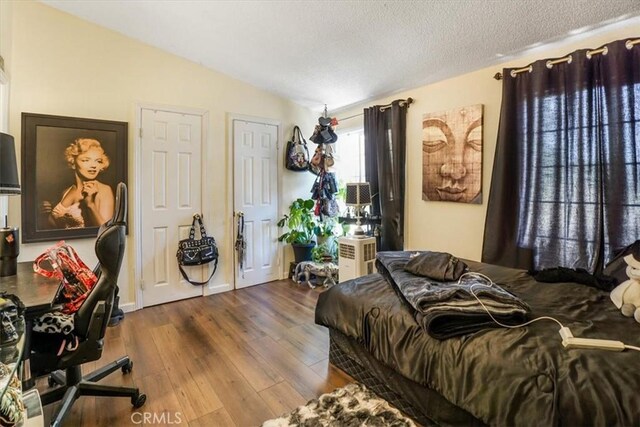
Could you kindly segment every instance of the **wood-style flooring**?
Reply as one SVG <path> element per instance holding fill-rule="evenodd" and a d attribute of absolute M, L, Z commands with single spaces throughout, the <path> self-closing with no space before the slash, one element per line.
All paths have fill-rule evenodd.
<path fill-rule="evenodd" d="M 324 288 L 311 289 L 288 280 L 282 280 L 239 290 L 152 307 L 128 314 L 120 325 L 108 329 L 102 359 L 82 366 L 87 373 L 127 353 L 134 362 L 132 373 L 125 375 L 117 371 L 100 382 L 105 384 L 138 386 L 147 396 L 147 403 L 141 408 L 134 411 L 128 398 L 81 397 L 64 425 L 97 427 L 105 426 L 162 425 L 198 427 L 229 426 L 255 426 L 289 411 L 313 398 L 353 381 L 350 377 L 328 364 L 328 331 L 314 323 L 314 311 L 317 298 Z M 56 404 L 45 408 L 47 426 Z M 46 380 L 40 379 L 37 387 L 42 390 L 46 388 Z"/>

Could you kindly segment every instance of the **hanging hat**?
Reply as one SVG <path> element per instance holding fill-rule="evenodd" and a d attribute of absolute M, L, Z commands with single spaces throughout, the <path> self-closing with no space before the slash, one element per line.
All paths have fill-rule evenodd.
<path fill-rule="evenodd" d="M 320 134 L 321 137 L 323 143 L 334 143 L 338 140 L 337 134 L 336 134 L 331 126 L 328 126 L 321 129 Z"/>
<path fill-rule="evenodd" d="M 319 117 L 318 121 L 321 126 L 325 127 L 330 125 L 332 120 L 331 118 L 327 117 Z"/>

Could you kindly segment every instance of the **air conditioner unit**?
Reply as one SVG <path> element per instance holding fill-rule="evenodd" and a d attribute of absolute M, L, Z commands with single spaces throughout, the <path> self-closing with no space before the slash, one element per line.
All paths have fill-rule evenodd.
<path fill-rule="evenodd" d="M 366 238 L 358 238 L 342 237 L 338 239 L 339 249 L 339 276 L 340 282 L 370 274 L 374 272 L 374 265 L 376 253 L 376 240 L 374 237 Z"/>

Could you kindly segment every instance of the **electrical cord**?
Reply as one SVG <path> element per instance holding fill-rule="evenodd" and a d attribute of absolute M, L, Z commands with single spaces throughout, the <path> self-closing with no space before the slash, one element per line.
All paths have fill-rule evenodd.
<path fill-rule="evenodd" d="M 491 288 L 496 284 L 487 276 L 481 273 L 473 272 L 469 272 L 462 274 L 458 281 L 458 285 L 462 284 L 462 280 L 465 276 L 469 277 L 473 277 L 477 279 L 482 279 L 488 282 L 488 284 L 482 283 L 477 283 L 470 285 L 469 289 L 471 293 L 474 297 L 481 305 L 494 322 L 499 325 L 506 328 L 514 329 L 526 326 L 535 322 L 542 320 L 550 320 L 556 322 L 562 329 L 564 326 L 561 322 L 556 319 L 552 317 L 546 316 L 542 316 L 531 320 L 526 322 L 519 325 L 507 325 L 502 323 L 495 319 L 491 313 L 485 305 L 479 298 L 473 290 L 474 286 L 483 286 Z"/>
<path fill-rule="evenodd" d="M 560 334 L 563 338 L 563 345 L 568 348 L 596 348 L 616 351 L 629 350 L 640 351 L 640 347 L 625 344 L 621 342 L 604 340 L 575 338 L 571 335 L 569 328 L 564 326 L 561 322 L 554 318 L 549 316 L 541 316 L 526 322 L 519 325 L 507 325 L 500 322 L 493 316 L 489 310 L 472 289 L 476 286 L 484 286 L 490 288 L 497 285 L 487 276 L 481 273 L 473 272 L 466 272 L 458 279 L 458 284 L 461 285 L 464 277 L 471 277 L 485 281 L 487 283 L 475 283 L 470 285 L 469 289 L 471 293 L 495 323 L 503 327 L 513 329 L 522 327 L 541 320 L 551 320 L 561 326 Z"/>

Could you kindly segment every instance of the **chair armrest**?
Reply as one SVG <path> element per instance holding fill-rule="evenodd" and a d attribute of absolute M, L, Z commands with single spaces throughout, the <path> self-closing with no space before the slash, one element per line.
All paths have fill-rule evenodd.
<path fill-rule="evenodd" d="M 106 311 L 106 302 L 100 300 L 96 305 L 93 311 L 88 327 L 86 335 L 87 340 L 96 341 L 100 340 L 104 335 L 107 327 Z"/>

